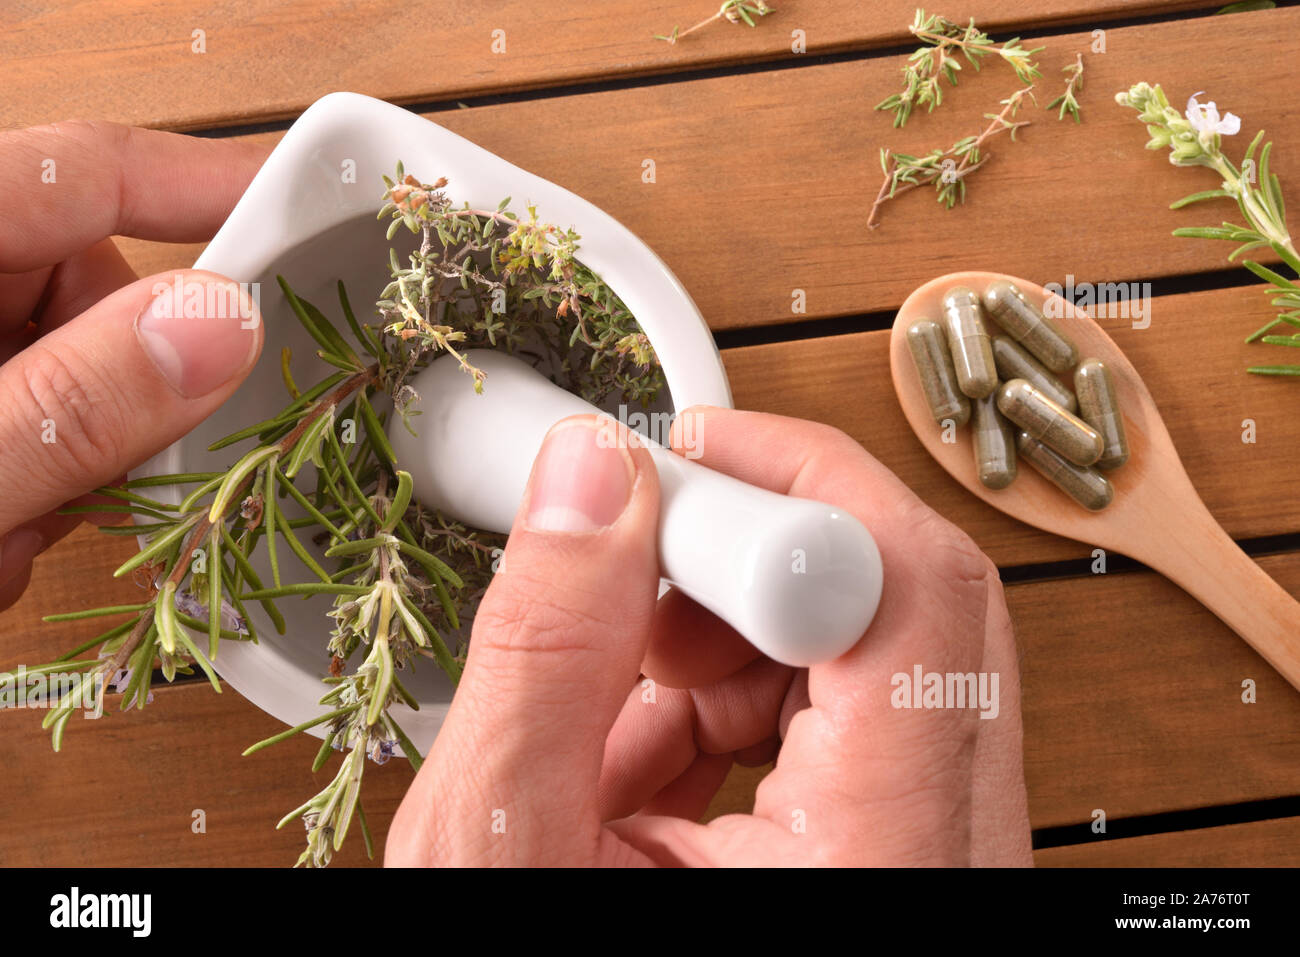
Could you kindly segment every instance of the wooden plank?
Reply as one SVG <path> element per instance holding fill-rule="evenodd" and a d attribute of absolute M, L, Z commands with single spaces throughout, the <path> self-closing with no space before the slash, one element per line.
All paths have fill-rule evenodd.
<path fill-rule="evenodd" d="M 1300 742 L 1300 698 L 1246 646 L 1180 590 L 1150 572 L 1011 586 L 1007 593 L 1021 648 L 1026 775 L 1032 827 L 1079 825 L 1081 832 L 1097 807 L 1114 819 L 1300 794 L 1300 770 L 1293 759 Z M 109 818 L 92 856 L 98 862 L 138 863 L 146 848 L 178 863 L 234 862 L 283 863 L 294 842 L 240 844 L 305 797 L 312 743 L 299 740 L 244 760 L 234 757 L 248 744 L 279 729 L 276 723 L 232 692 L 218 698 L 202 683 L 159 690 L 160 707 L 70 728 L 65 754 L 53 756 L 35 714 L 10 711 L 0 754 L 11 772 L 2 786 L 12 839 L 0 838 L 0 863 L 25 863 L 29 852 L 48 863 L 72 861 L 71 854 L 88 855 L 70 822 L 103 813 Z M 706 816 L 745 812 L 766 769 L 736 769 Z M 211 847 L 192 844 L 184 816 L 196 806 L 220 812 L 224 836 Z M 377 775 L 371 818 L 391 816 L 406 780 L 387 767 Z M 1300 552 L 1262 559 L 1260 563 L 1287 588 L 1300 591 Z M 1241 681 L 1255 680 L 1257 704 L 1241 703 Z"/>
<path fill-rule="evenodd" d="M 1007 596 L 1021 650 L 1022 708 L 1025 731 L 1025 768 L 1031 823 L 1034 829 L 1076 824 L 1083 836 L 1097 808 L 1116 819 L 1300 794 L 1300 770 L 1293 759 L 1300 742 L 1300 695 L 1280 678 L 1249 647 L 1181 591 L 1154 573 L 1141 572 L 1008 587 Z M 749 811 L 755 789 L 771 766 L 756 769 L 734 768 L 705 818 Z M 1260 564 L 1292 592 L 1300 592 L 1300 552 L 1264 558 Z M 1254 680 L 1257 703 L 1242 703 L 1242 680 Z"/>
<path fill-rule="evenodd" d="M 706 822 L 730 814 L 751 814 L 753 809 L 756 789 L 764 777 L 773 770 L 774 764 L 769 764 L 752 768 L 733 764 L 732 768 L 702 818 Z"/>
<path fill-rule="evenodd" d="M 328 784 L 337 769 L 337 755 L 315 776 L 308 770 L 320 743 L 314 738 L 295 738 L 243 758 L 242 749 L 284 727 L 228 688 L 218 696 L 205 683 L 158 688 L 154 702 L 140 714 L 111 712 L 98 720 L 71 719 L 60 754 L 50 753 L 48 734 L 40 729 L 40 712 L 4 711 L 0 758 L 8 770 L 0 783 L 6 826 L 0 836 L 0 866 L 291 866 L 304 845 L 301 824 L 292 823 L 276 832 L 274 823 Z M 382 840 L 413 773 L 400 759 L 382 766 L 366 764 L 364 807 L 382 857 Z M 337 860 L 340 865 L 367 865 L 359 830 L 350 836 Z M 194 833 L 195 810 L 206 812 L 206 832 Z"/>
<path fill-rule="evenodd" d="M 1034 854 L 1035 865 L 1043 867 L 1300 867 L 1300 818 L 1293 817 L 1217 827 L 1150 835 L 1037 850 Z"/>
<path fill-rule="evenodd" d="M 1170 201 L 1219 183 L 1209 170 L 1171 168 L 1165 156 L 1143 150 L 1146 136 L 1133 111 L 1114 104 L 1113 94 L 1139 80 L 1161 81 L 1180 108 L 1189 94 L 1207 89 L 1221 107 L 1243 116 L 1243 136 L 1228 146 L 1235 156 L 1261 126 L 1277 138 L 1272 163 L 1287 184 L 1300 181 L 1287 171 L 1300 155 L 1300 130 L 1288 99 L 1265 95 L 1252 62 L 1233 52 L 1256 44 L 1261 30 L 1280 38 L 1300 33 L 1300 9 L 1291 8 L 1109 30 L 1104 53 L 1090 53 L 1090 32 L 1044 37 L 1042 103 L 1058 93 L 1061 67 L 1079 50 L 1085 54 L 1084 122 L 1078 125 L 1032 109 L 1023 115 L 1034 120 L 1014 144 L 1001 138 L 989 145 L 990 161 L 970 181 L 968 205 L 948 211 L 919 190 L 887 205 L 877 231 L 862 225 L 881 178 L 877 157 L 880 146 L 920 153 L 984 128 L 983 114 L 1016 88 L 1015 78 L 996 64 L 966 74 L 936 114 L 917 116 L 900 132 L 870 106 L 896 87 L 902 57 L 829 64 L 442 112 L 430 117 L 509 160 L 571 189 L 615 216 L 652 246 L 683 281 L 713 328 L 720 330 L 896 309 L 913 288 L 945 271 L 976 268 L 1007 272 L 1037 282 L 1129 282 L 1226 268 L 1227 244 L 1169 236 L 1176 226 L 1206 225 L 1238 214 L 1226 201 L 1171 212 Z M 1216 343 L 1225 346 L 1271 317 L 1266 300 L 1253 298 L 1250 320 L 1230 327 Z M 655 183 L 641 182 L 645 159 L 655 160 Z M 803 290 L 806 312 L 794 314 L 795 290 Z M 139 261 L 144 272 L 157 271 L 159 258 Z M 254 137 L 270 146 L 279 133 Z"/>
<path fill-rule="evenodd" d="M 124 620 L 124 616 L 55 623 L 42 622 L 42 616 L 86 609 L 137 603 L 146 599 L 146 593 L 129 578 L 113 579 L 112 571 L 138 551 L 135 537 L 110 536 L 89 525 L 83 525 L 48 550 L 34 563 L 31 580 L 22 598 L 8 609 L 0 613 L 0 632 L 5 635 L 0 661 L 0 670 L 6 671 L 20 663 L 35 665 L 51 661 Z"/>
<path fill-rule="evenodd" d="M 1300 696 L 1247 645 L 1180 589 L 1154 573 L 1137 572 L 1008 587 L 1007 595 L 1021 650 L 1026 779 L 1034 828 L 1089 822 L 1098 807 L 1112 819 L 1300 794 L 1300 769 L 1294 758 L 1300 743 Z M 1300 594 L 1300 552 L 1262 558 L 1259 564 L 1293 594 Z M 1243 703 L 1243 680 L 1255 681 L 1256 704 Z"/>
<path fill-rule="evenodd" d="M 6 62 L 6 96 L 0 104 L 0 128 L 20 127 L 78 115 L 162 128 L 191 129 L 280 119 L 297 114 L 316 97 L 343 88 L 399 102 L 426 102 L 792 57 L 793 31 L 802 29 L 811 55 L 908 43 L 913 0 L 884 0 L 871 4 L 828 4 L 785 0 L 755 29 L 718 23 L 671 47 L 652 36 L 698 22 L 718 8 L 714 0 L 678 0 L 652 5 L 623 0 L 547 4 L 543 11 L 525 0 L 485 4 L 459 0 L 440 3 L 436 16 L 422 19 L 392 0 L 364 0 L 331 7 L 324 22 L 318 4 L 257 0 L 219 9 L 200 1 L 117 0 L 47 6 L 0 24 L 0 62 Z M 1023 24 L 1043 26 L 1217 6 L 1219 0 L 1093 0 L 1085 5 L 1062 0 L 1039 0 L 1032 12 L 989 0 L 974 0 L 961 10 L 1001 40 Z M 494 52 L 494 30 L 505 30 L 505 51 Z M 112 83 L 85 84 L 85 76 L 111 77 Z M 196 52 L 195 30 L 202 30 L 202 52 Z"/>

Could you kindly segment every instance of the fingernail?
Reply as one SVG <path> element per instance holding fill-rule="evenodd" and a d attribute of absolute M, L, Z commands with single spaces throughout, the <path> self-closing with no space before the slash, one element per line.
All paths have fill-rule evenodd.
<path fill-rule="evenodd" d="M 19 527 L 10 532 L 0 545 L 0 584 L 8 583 L 40 553 L 45 544 L 45 537 L 37 530 L 26 527 Z"/>
<path fill-rule="evenodd" d="M 549 432 L 534 466 L 531 494 L 525 524 L 533 530 L 552 532 L 592 532 L 613 524 L 627 506 L 636 471 L 628 451 L 612 437 L 602 438 L 602 429 L 609 428 L 591 420 L 578 419 L 561 423 Z"/>
<path fill-rule="evenodd" d="M 138 315 L 135 323 L 136 335 L 144 351 L 170 386 L 184 398 L 195 398 L 208 394 L 243 372 L 252 361 L 260 315 L 256 305 L 238 284 L 209 277 L 178 274 L 169 282 L 161 281 L 155 285 L 153 298 Z"/>

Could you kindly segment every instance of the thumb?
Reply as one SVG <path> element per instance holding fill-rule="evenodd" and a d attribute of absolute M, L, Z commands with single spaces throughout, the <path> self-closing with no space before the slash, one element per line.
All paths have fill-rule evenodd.
<path fill-rule="evenodd" d="M 657 597 L 658 475 L 648 452 L 614 421 L 594 416 L 577 416 L 553 426 L 537 458 L 499 570 L 475 615 L 466 668 L 444 726 L 390 828 L 387 861 L 398 864 L 471 862 L 570 863 L 575 849 L 592 849 L 600 828 L 597 789 L 605 739 L 639 673 Z"/>
<path fill-rule="evenodd" d="M 249 373 L 261 350 L 263 331 L 258 306 L 239 284 L 213 273 L 185 270 L 141 279 L 112 293 L 69 322 L 43 336 L 0 367 L 0 447 L 5 448 L 5 466 L 0 472 L 0 533 L 115 478 L 177 440 L 217 409 Z"/>

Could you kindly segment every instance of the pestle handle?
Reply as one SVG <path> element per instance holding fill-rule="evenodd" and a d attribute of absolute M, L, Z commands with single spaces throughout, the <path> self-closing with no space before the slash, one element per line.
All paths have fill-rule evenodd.
<path fill-rule="evenodd" d="M 662 578 L 723 619 L 762 652 L 781 663 L 802 667 L 836 658 L 853 646 L 870 624 L 880 599 L 882 574 L 879 552 L 869 532 L 849 512 L 823 503 L 781 495 L 719 473 L 642 437 L 658 469 L 661 491 L 658 549 Z M 551 425 L 575 414 L 602 414 L 593 405 L 559 388 L 526 363 L 499 352 L 472 349 L 466 359 L 487 374 L 484 392 L 476 395 L 454 357 L 440 357 L 410 382 L 420 397 L 411 406 L 422 413 L 411 420 L 417 438 L 395 416 L 388 433 L 400 467 L 412 472 L 414 497 L 472 526 L 509 533 L 523 496 L 533 462 Z"/>

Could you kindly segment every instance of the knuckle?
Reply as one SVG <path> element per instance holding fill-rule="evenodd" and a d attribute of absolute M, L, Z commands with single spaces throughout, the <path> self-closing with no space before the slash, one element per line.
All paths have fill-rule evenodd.
<path fill-rule="evenodd" d="M 922 506 L 916 524 L 916 541 L 923 552 L 930 570 L 941 578 L 962 585 L 984 585 L 991 575 L 996 579 L 996 570 L 991 561 L 964 531 L 927 506 Z"/>
<path fill-rule="evenodd" d="M 109 121 L 96 119 L 68 119 L 54 122 L 45 128 L 51 133 L 57 136 L 74 142 L 79 146 L 99 152 L 107 151 L 114 152 L 129 142 L 134 134 L 132 128 L 126 125 Z"/>
<path fill-rule="evenodd" d="M 507 652 L 524 652 L 582 654 L 599 649 L 603 645 L 602 634 L 613 624 L 599 614 L 578 607 L 583 597 L 557 591 L 555 583 L 524 576 L 523 572 L 511 568 L 510 587 L 498 593 L 486 596 L 474 618 L 473 643 Z"/>
<path fill-rule="evenodd" d="M 36 345 L 22 359 L 19 379 L 25 395 L 15 397 L 12 408 L 27 409 L 38 418 L 37 426 L 53 422 L 55 441 L 41 446 L 46 456 L 45 470 L 56 478 L 72 484 L 90 482 L 120 460 L 122 428 L 113 391 L 103 380 L 93 376 L 83 367 L 75 368 L 54 350 Z"/>
<path fill-rule="evenodd" d="M 861 455 L 866 453 L 860 442 L 844 431 L 832 425 L 818 422 L 811 423 L 812 429 L 809 435 L 809 443 L 823 453 L 833 457 L 848 455 Z"/>

